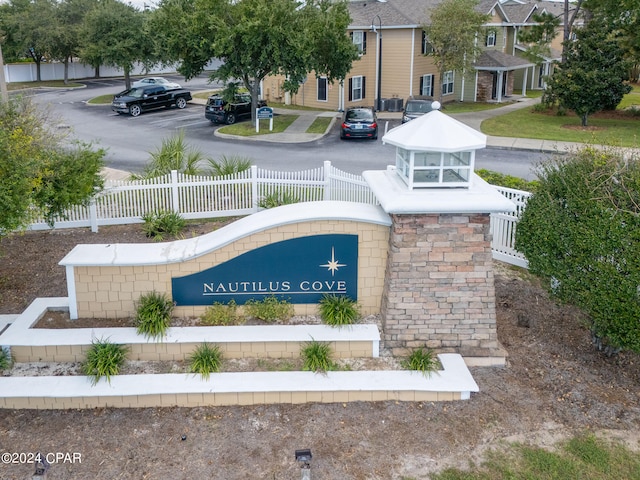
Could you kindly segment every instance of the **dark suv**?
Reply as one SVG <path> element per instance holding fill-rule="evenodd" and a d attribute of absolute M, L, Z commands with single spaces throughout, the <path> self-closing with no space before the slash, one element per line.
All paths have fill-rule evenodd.
<path fill-rule="evenodd" d="M 233 103 L 228 104 L 220 95 L 216 94 L 209 97 L 205 110 L 205 117 L 213 123 L 220 123 L 233 124 L 241 117 L 251 116 L 251 96 L 248 94 L 237 94 Z M 258 108 L 266 106 L 265 100 L 258 100 Z"/>
<path fill-rule="evenodd" d="M 433 110 L 432 106 L 433 100 L 432 98 L 424 97 L 410 97 L 407 101 L 404 108 L 402 118 L 402 124 L 419 117 Z"/>

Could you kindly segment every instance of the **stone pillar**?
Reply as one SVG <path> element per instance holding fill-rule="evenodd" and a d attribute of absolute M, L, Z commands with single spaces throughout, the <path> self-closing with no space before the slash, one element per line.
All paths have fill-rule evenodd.
<path fill-rule="evenodd" d="M 506 353 L 497 340 L 494 280 L 492 265 L 490 222 L 490 214 L 422 214 L 391 214 L 392 220 L 386 278 L 381 310 L 384 328 L 384 344 L 395 354 L 406 354 L 409 349 L 424 346 L 435 349 L 438 353 L 455 352 L 464 356 L 468 364 L 483 365 L 503 365 Z"/>

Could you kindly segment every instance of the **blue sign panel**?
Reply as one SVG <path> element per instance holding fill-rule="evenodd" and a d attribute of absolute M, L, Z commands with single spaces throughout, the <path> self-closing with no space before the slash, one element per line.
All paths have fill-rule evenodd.
<path fill-rule="evenodd" d="M 269 107 L 262 107 L 258 109 L 257 110 L 257 118 L 260 119 L 269 119 L 273 118 L 273 109 Z"/>
<path fill-rule="evenodd" d="M 222 264 L 197 273 L 172 279 L 172 297 L 177 306 L 198 305 L 210 305 L 216 302 L 226 303 L 233 300 L 240 305 L 251 299 L 259 300 L 274 295 L 291 303 L 317 303 L 325 294 L 344 295 L 357 301 L 358 235 L 328 234 L 291 239 L 267 245 L 245 253 Z"/>

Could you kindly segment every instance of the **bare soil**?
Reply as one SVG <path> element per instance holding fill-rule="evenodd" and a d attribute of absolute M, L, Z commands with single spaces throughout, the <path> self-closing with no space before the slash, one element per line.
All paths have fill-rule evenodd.
<path fill-rule="evenodd" d="M 184 408 L 108 409 L 58 411 L 0 410 L 0 452 L 70 454 L 51 466 L 47 479 L 178 479 L 211 478 L 292 479 L 301 476 L 293 455 L 296 449 L 311 448 L 313 477 L 322 480 L 428 478 L 428 474 L 452 465 L 466 467 L 470 461 L 479 461 L 488 448 L 500 448 L 504 440 L 529 442 L 548 447 L 570 435 L 588 430 L 625 442 L 632 448 L 640 449 L 640 355 L 627 353 L 608 358 L 594 349 L 582 314 L 577 309 L 555 303 L 540 284 L 526 272 L 496 264 L 498 338 L 509 353 L 507 368 L 472 368 L 472 373 L 481 390 L 469 400 L 450 403 L 410 403 L 396 402 Z M 0 244 L 0 313 L 20 313 L 35 297 L 66 296 L 65 272 L 58 263 L 77 243 L 146 242 L 140 226 L 102 227 L 97 234 L 81 229 L 27 233 L 6 238 Z M 26 458 L 15 457 L 16 463 L 0 463 L 0 479 L 27 479 L 33 474 L 33 464 L 19 464 Z M 187 236 L 209 232 L 220 223 L 192 224 Z"/>

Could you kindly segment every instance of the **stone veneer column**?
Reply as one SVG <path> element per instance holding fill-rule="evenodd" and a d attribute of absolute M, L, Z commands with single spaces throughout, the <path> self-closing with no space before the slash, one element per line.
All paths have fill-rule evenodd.
<path fill-rule="evenodd" d="M 492 364 L 504 362 L 505 353 L 497 340 L 494 283 L 489 214 L 391 214 L 392 221 L 387 269 L 381 312 L 384 324 L 384 346 L 390 348 L 394 354 L 406 354 L 407 349 L 426 346 L 441 352 L 457 352 L 466 357 L 486 357 L 479 364 Z"/>

